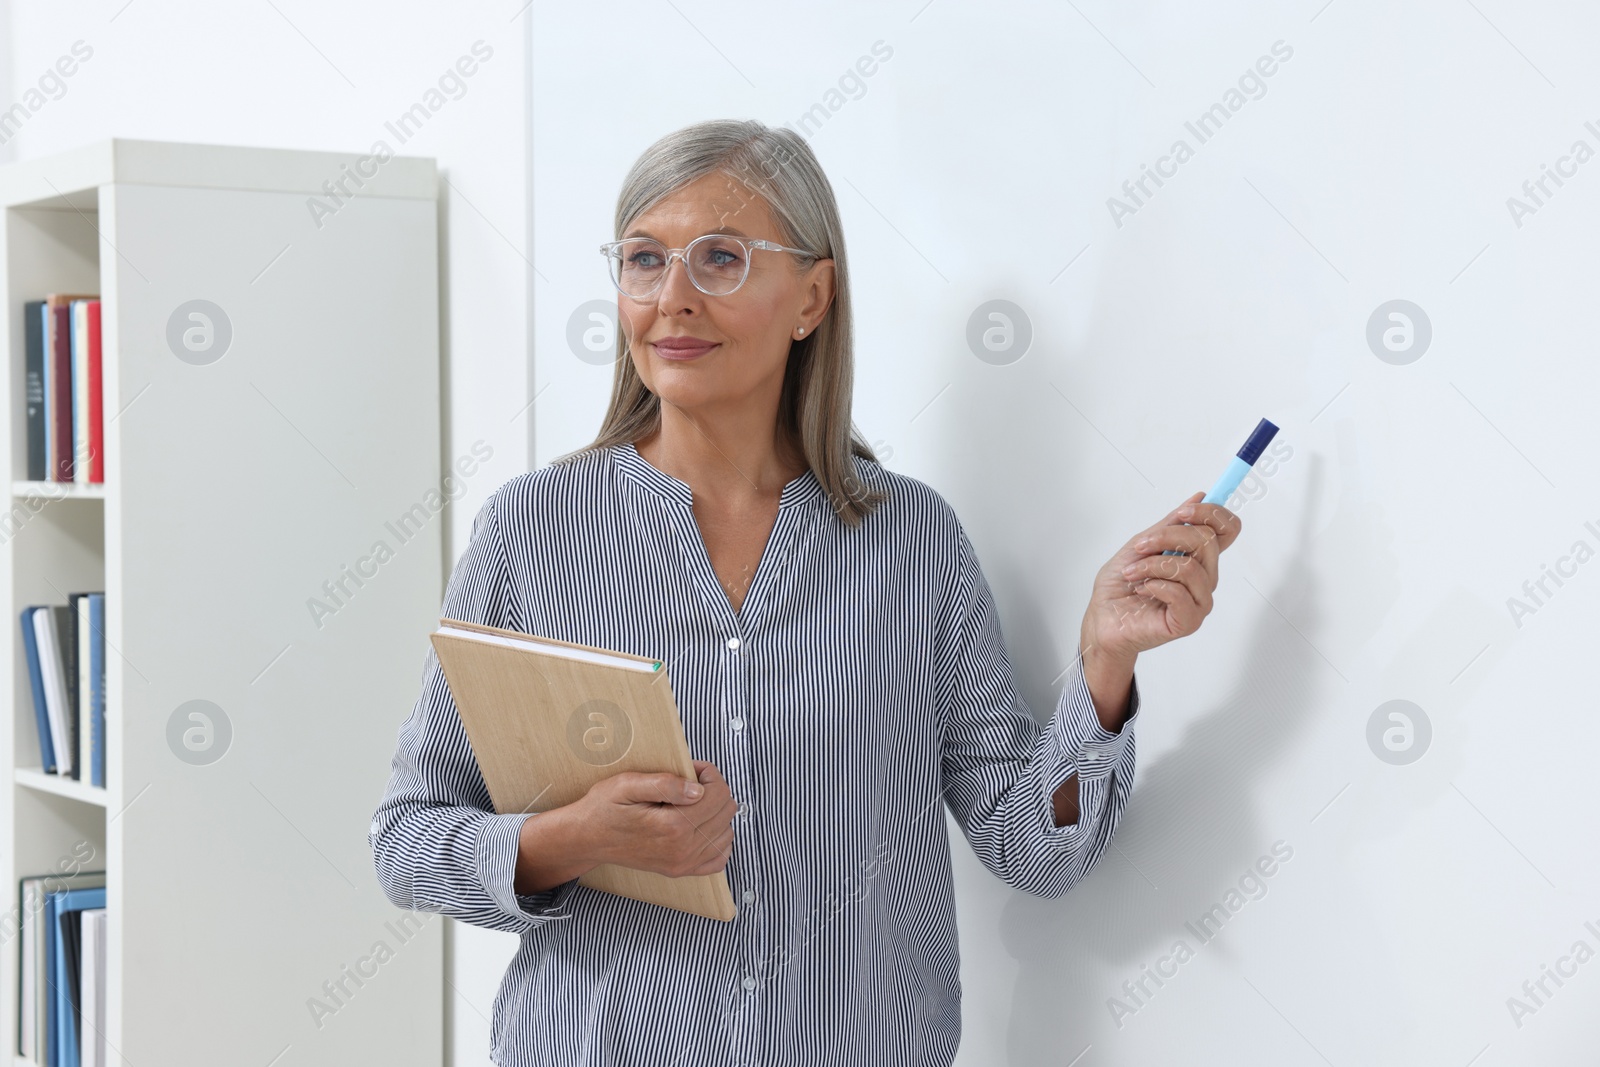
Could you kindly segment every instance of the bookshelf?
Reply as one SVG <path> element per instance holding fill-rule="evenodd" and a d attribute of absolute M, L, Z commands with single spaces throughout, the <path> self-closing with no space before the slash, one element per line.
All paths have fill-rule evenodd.
<path fill-rule="evenodd" d="M 7 363 L 0 423 L 9 491 L 0 525 L 0 587 L 13 651 L 0 659 L 12 728 L 0 730 L 10 782 L 0 788 L 0 905 L 19 916 L 18 878 L 57 872 L 88 851 L 107 877 L 107 1035 L 110 1064 L 440 1065 L 443 1061 L 442 923 L 395 912 L 376 885 L 365 834 L 386 780 L 397 728 L 413 703 L 444 579 L 439 517 L 432 516 L 372 574 L 353 583 L 350 570 L 441 481 L 436 165 L 430 159 L 114 139 L 0 169 L 0 312 Z M 105 481 L 102 486 L 26 481 L 22 305 L 52 292 L 99 293 L 102 303 Z M 19 611 L 86 589 L 106 592 L 106 788 L 42 772 Z M 220 355 L 187 359 L 170 341 L 174 316 L 199 299 L 222 311 L 230 336 Z M 17 1053 L 19 942 L 13 923 L 0 923 L 0 1064 L 29 1063 Z M 193 707 L 220 709 L 211 750 L 184 759 L 172 731 Z M 309 610 L 332 582 L 344 589 L 332 614 Z M 354 189 L 357 196 L 331 201 L 326 182 Z"/>

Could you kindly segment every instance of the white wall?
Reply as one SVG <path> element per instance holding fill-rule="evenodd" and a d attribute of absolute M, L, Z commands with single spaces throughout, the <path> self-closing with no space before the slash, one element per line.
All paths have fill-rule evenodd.
<path fill-rule="evenodd" d="M 1518 226 L 1506 201 L 1580 139 L 1600 150 L 1594 9 L 1569 2 L 1532 11 L 1506 3 L 1125 5 L 911 0 L 895 5 L 825 2 L 763 20 L 738 3 L 539 5 L 533 25 L 534 259 L 589 267 L 550 275 L 536 317 L 537 388 L 554 398 L 536 428 L 541 462 L 591 439 L 611 378 L 567 347 L 569 315 L 612 294 L 592 246 L 607 238 L 617 186 L 637 153 L 662 133 L 711 116 L 795 122 L 881 39 L 894 53 L 810 135 L 839 196 L 857 288 L 857 423 L 898 468 L 948 496 L 977 543 L 1031 707 L 1047 715 L 1072 654 L 1092 572 L 1122 541 L 1210 482 L 1258 418 L 1271 416 L 1292 452 L 1241 508 L 1245 535 L 1225 557 L 1215 610 L 1198 635 L 1143 656 L 1137 791 L 1113 847 L 1086 883 L 1053 903 L 1012 893 L 977 864 L 954 826 L 966 991 L 963 1063 L 1568 1064 L 1598 1036 L 1600 963 L 1589 962 L 1537 1004 L 1521 988 L 1583 940 L 1600 950 L 1592 665 L 1600 563 L 1583 566 L 1518 625 L 1506 603 L 1581 540 L 1600 550 L 1592 317 L 1600 162 L 1589 162 Z M 1034 331 L 1031 349 L 1009 366 L 980 362 L 965 340 L 970 315 L 996 297 L 1020 304 Z M 1365 340 L 1369 316 L 1398 297 L 1424 308 L 1434 336 L 1423 357 L 1404 366 L 1381 361 Z M 1432 725 L 1426 754 L 1405 766 L 1383 762 L 1367 742 L 1368 719 L 1392 699 L 1414 701 Z M 1184 129 L 1281 40 L 1292 53 L 1206 144 Z M 1106 202 L 1183 137 L 1195 153 L 1118 224 Z M 1262 856 L 1273 871 L 1206 944 L 1184 927 L 1227 896 Z M 1194 955 L 1136 1001 L 1121 990 L 1182 940 Z M 646 65 L 676 75 L 647 91 L 624 91 L 604 65 Z M 1514 1019 L 1509 997 L 1538 1010 Z"/>
<path fill-rule="evenodd" d="M 464 546 L 472 515 L 490 491 L 527 466 L 532 409 L 526 409 L 529 359 L 526 179 L 526 12 L 521 1 L 448 5 L 274 0 L 268 5 L 138 0 L 59 5 L 36 0 L 0 4 L 0 109 L 20 100 L 77 40 L 94 52 L 59 90 L 47 84 L 42 104 L 0 148 L 0 162 L 33 158 L 109 136 L 366 152 L 381 138 L 398 154 L 434 156 L 441 167 L 442 335 L 447 403 L 443 449 L 447 463 L 468 453 L 480 439 L 493 450 L 493 458 L 467 480 L 465 493 L 446 513 L 446 564 Z M 487 1063 L 488 1016 L 500 975 L 516 946 L 512 937 L 452 923 L 446 946 L 452 958 L 446 1006 L 447 1041 L 460 1065 Z M 426 123 L 403 143 L 384 126 L 420 100 L 478 42 L 493 53 L 467 78 L 447 83 Z M 396 735 L 373 738 L 373 763 L 386 766 Z M 374 388 L 382 388 L 383 353 L 352 353 L 371 363 Z M 284 1006 L 263 1006 L 295 1018 L 304 994 L 286 991 Z M 399 667 L 420 677 L 426 639 L 419 633 L 416 662 Z M 396 707 L 395 731 L 410 708 Z M 320 575 L 308 576 L 306 588 L 316 588 Z"/>

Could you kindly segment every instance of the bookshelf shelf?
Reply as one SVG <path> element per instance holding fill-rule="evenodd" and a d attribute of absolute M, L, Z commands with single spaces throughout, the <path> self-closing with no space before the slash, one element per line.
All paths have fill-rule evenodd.
<path fill-rule="evenodd" d="M 105 788 L 92 786 L 77 780 L 46 773 L 36 768 L 19 768 L 14 771 L 17 785 L 30 789 L 64 797 L 104 808 L 107 803 L 107 792 Z"/>
<path fill-rule="evenodd" d="M 32 500 L 105 499 L 105 487 L 103 483 L 93 483 L 85 484 L 27 481 L 17 481 L 12 483 L 12 496 L 18 498 Z"/>
<path fill-rule="evenodd" d="M 307 211 L 329 184 L 373 168 L 367 155 L 116 139 L 0 168 L 0 446 L 11 498 L 0 515 L 0 599 L 12 639 L 0 669 L 10 728 L 0 728 L 0 767 L 11 768 L 11 787 L 0 787 L 0 911 L 19 912 L 19 878 L 103 869 L 106 894 L 106 1038 L 111 1062 L 187 1067 L 271 1062 L 286 1052 L 298 1067 L 368 1063 L 437 1067 L 443 1062 L 443 924 L 425 924 L 351 1001 L 307 1009 L 372 955 L 395 916 L 373 872 L 365 833 L 385 785 L 396 725 L 410 705 L 444 585 L 440 522 L 426 524 L 328 620 L 306 608 L 441 478 L 437 172 L 433 159 L 391 157 L 332 213 Z M 29 481 L 25 304 L 53 294 L 99 294 L 104 484 Z M 86 591 L 104 592 L 104 789 L 44 772 L 20 612 Z M 18 1054 L 20 941 L 0 936 L 0 1054 L 20 1067 L 34 1062 Z M 193 347 L 198 307 L 209 349 Z"/>

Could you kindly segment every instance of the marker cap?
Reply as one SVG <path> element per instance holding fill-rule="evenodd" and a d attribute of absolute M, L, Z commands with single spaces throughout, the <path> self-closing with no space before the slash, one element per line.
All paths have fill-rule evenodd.
<path fill-rule="evenodd" d="M 1277 433 L 1279 428 L 1268 420 L 1262 417 L 1258 425 L 1242 448 L 1238 451 L 1237 456 L 1247 464 L 1253 465 Z"/>

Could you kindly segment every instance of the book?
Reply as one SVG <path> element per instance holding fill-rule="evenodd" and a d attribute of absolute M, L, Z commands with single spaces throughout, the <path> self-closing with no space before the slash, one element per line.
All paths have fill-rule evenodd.
<path fill-rule="evenodd" d="M 51 409 L 52 456 L 54 465 L 51 472 L 51 480 L 58 482 L 73 481 L 72 378 L 70 318 L 68 303 L 46 299 L 50 317 L 50 333 L 51 351 L 47 353 L 51 366 L 47 401 Z"/>
<path fill-rule="evenodd" d="M 19 616 L 40 745 L 41 771 L 78 779 L 103 788 L 105 784 L 105 609 L 103 592 L 71 592 L 68 606 L 30 605 Z"/>
<path fill-rule="evenodd" d="M 53 935 L 51 969 L 50 973 L 54 1046 L 49 1061 L 50 1067 L 80 1067 L 78 1016 L 73 996 L 79 965 L 76 942 L 78 926 L 77 914 L 85 909 L 106 907 L 106 889 L 100 887 L 65 890 L 48 894 L 46 914 Z"/>
<path fill-rule="evenodd" d="M 89 481 L 89 439 L 88 408 L 89 402 L 88 299 L 74 299 L 69 306 L 71 328 L 70 341 L 73 387 L 72 409 L 73 417 L 73 448 L 74 464 L 72 481 L 81 485 Z"/>
<path fill-rule="evenodd" d="M 696 773 L 664 663 L 658 660 L 443 617 L 430 638 L 495 808 L 499 814 L 548 811 L 579 800 L 595 782 L 625 771 L 673 773 L 694 781 Z M 737 914 L 725 872 L 680 878 L 604 863 L 578 878 L 579 885 L 725 922 Z"/>
<path fill-rule="evenodd" d="M 22 907 L 22 932 L 19 956 L 20 976 L 18 995 L 18 1054 L 40 1066 L 56 1062 L 54 1000 L 51 994 L 54 964 L 52 931 L 55 924 L 55 895 L 63 889 L 100 887 L 105 885 L 105 871 L 67 871 L 57 874 L 20 878 L 18 899 Z"/>
<path fill-rule="evenodd" d="M 97 298 L 87 301 L 88 364 L 87 368 L 88 390 L 87 410 L 88 430 L 87 435 L 89 483 L 103 484 L 105 479 L 103 372 L 101 301 Z"/>
<path fill-rule="evenodd" d="M 72 696 L 70 700 L 74 715 L 76 777 L 82 780 L 87 778 L 91 732 L 89 725 L 89 699 L 92 689 L 89 647 L 92 637 L 89 615 L 89 593 L 69 593 L 73 635 L 71 660 L 73 665 L 70 669 L 74 680 Z"/>
<path fill-rule="evenodd" d="M 31 606 L 24 609 L 20 614 L 25 656 L 29 673 L 40 747 L 40 765 L 43 772 L 49 774 L 56 771 L 52 729 L 49 714 L 43 673 L 33 616 L 39 608 Z"/>
<path fill-rule="evenodd" d="M 94 294 L 72 294 L 52 293 L 45 296 L 46 334 L 45 358 L 49 368 L 45 381 L 45 400 L 49 413 L 50 480 L 61 482 L 74 482 L 74 401 L 71 303 L 76 300 L 94 299 Z"/>
<path fill-rule="evenodd" d="M 105 597 L 103 592 L 88 593 L 91 640 L 89 644 L 90 673 L 89 706 L 90 741 L 90 784 L 103 789 L 106 785 L 106 670 Z"/>
<path fill-rule="evenodd" d="M 79 778 L 81 767 L 78 759 L 79 742 L 77 647 L 77 618 L 73 594 L 69 596 L 68 606 L 51 606 L 50 610 L 55 617 L 57 626 L 56 651 L 60 659 L 60 668 L 66 700 L 64 714 L 65 719 L 66 769 L 61 771 L 62 777 Z"/>
<path fill-rule="evenodd" d="M 69 1027 L 77 1034 L 77 1044 L 81 1049 L 81 966 L 82 958 L 81 935 L 82 910 L 61 910 L 58 904 L 58 927 L 61 969 L 64 973 L 61 990 L 62 1002 L 58 1009 L 65 1008 L 63 1016 Z"/>
<path fill-rule="evenodd" d="M 63 661 L 59 649 L 66 611 L 64 607 L 44 606 L 36 609 L 32 617 L 46 700 L 52 745 L 55 755 L 55 773 L 62 776 L 70 776 L 73 749 L 68 740 L 66 679 L 63 674 Z"/>
<path fill-rule="evenodd" d="M 81 1067 L 107 1067 L 107 1044 L 105 1039 L 106 951 L 106 932 L 107 911 L 102 907 L 82 911 L 82 958 L 80 976 L 80 1007 Z"/>
<path fill-rule="evenodd" d="M 45 382 L 44 301 L 31 301 L 24 304 L 24 335 L 26 446 L 26 478 L 31 481 L 45 481 L 50 468 L 46 433 L 47 427 Z"/>

